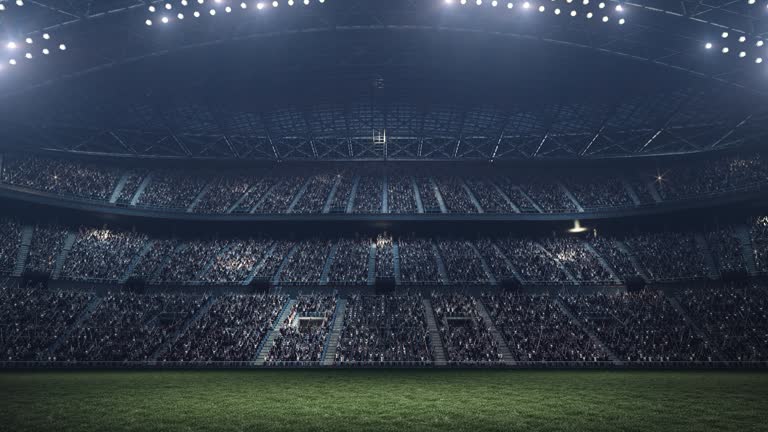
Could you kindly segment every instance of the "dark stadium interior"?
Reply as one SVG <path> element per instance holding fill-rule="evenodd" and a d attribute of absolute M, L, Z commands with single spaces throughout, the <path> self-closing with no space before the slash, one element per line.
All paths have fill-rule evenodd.
<path fill-rule="evenodd" d="M 768 91 L 768 3 L 764 0 L 418 0 L 0 0 L 0 430 L 50 430 L 55 413 L 63 413 L 62 430 L 641 430 L 643 413 L 655 418 L 652 430 L 759 430 L 767 419 L 754 405 L 768 395 Z M 321 411 L 326 390 L 341 407 L 308 422 L 299 411 Z M 305 394 L 298 404 L 282 404 L 292 387 Z M 104 395 L 100 410 L 88 409 L 93 394 Z M 192 422 L 199 407 L 216 412 Z M 168 389 L 197 395 L 181 401 Z M 156 408 L 173 399 L 175 406 L 162 414 Z M 563 402 L 539 411 L 540 400 Z M 116 409 L 123 397 L 130 413 Z M 466 390 L 466 407 L 455 397 Z M 557 386 L 584 388 L 573 394 Z"/>

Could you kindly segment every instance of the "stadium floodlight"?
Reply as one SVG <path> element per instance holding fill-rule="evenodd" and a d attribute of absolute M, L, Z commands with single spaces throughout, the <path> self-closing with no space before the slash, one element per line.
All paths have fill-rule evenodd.
<path fill-rule="evenodd" d="M 722 51 L 723 54 L 727 54 L 729 52 L 729 48 L 727 47 L 723 47 L 721 51 Z"/>
<path fill-rule="evenodd" d="M 764 61 L 763 60 L 761 57 L 757 57 L 755 60 L 755 63 L 760 64 Z"/>
<path fill-rule="evenodd" d="M 8 49 L 15 49 L 17 46 L 15 42 L 12 41 L 8 42 L 7 45 L 6 45 Z"/>
<path fill-rule="evenodd" d="M 272 2 L 272 7 L 276 8 L 277 7 L 279 6 L 279 2 L 275 0 L 275 1 Z"/>
<path fill-rule="evenodd" d="M 713 46 L 713 44 L 709 42 L 708 41 L 705 45 L 705 49 L 711 49 Z"/>
<path fill-rule="evenodd" d="M 177 17 L 179 20 L 183 20 L 185 16 L 184 15 L 183 13 L 179 13 L 178 12 Z"/>
<path fill-rule="evenodd" d="M 48 48 L 44 48 L 42 51 L 43 54 L 45 55 L 49 55 L 50 53 L 49 49 Z"/>
<path fill-rule="evenodd" d="M 200 17 L 200 13 L 199 11 L 195 11 L 193 14 L 193 15 L 195 18 L 199 18 Z"/>
<path fill-rule="evenodd" d="M 32 59 L 33 58 L 32 53 L 28 52 L 25 54 L 25 58 L 30 59 Z"/>
<path fill-rule="evenodd" d="M 16 5 L 22 7 L 20 6 L 24 6 L 24 1 L 22 0 L 16 0 Z"/>
<path fill-rule="evenodd" d="M 759 40 L 756 42 L 756 46 L 758 47 L 762 47 L 764 45 L 764 41 L 763 40 Z"/>
<path fill-rule="evenodd" d="M 739 54 L 739 58 L 743 58 L 746 57 L 746 53 L 745 51 L 741 51 Z"/>
<path fill-rule="evenodd" d="M 14 67 L 17 63 L 15 59 L 9 59 L 9 63 L 10 65 L 14 65 Z"/>
<path fill-rule="evenodd" d="M 61 51 L 65 51 L 67 48 L 67 46 L 66 45 L 62 43 L 63 44 L 59 44 L 59 48 Z"/>
<path fill-rule="evenodd" d="M 33 39 L 31 37 L 27 37 L 25 40 L 26 43 L 29 44 L 33 44 Z"/>
<path fill-rule="evenodd" d="M 624 18 L 620 18 L 618 22 L 619 25 L 624 25 L 625 23 L 626 22 Z"/>
<path fill-rule="evenodd" d="M 5 5 L 2 3 L 0 3 L 0 11 L 5 11 Z"/>
<path fill-rule="evenodd" d="M 230 6 L 226 6 L 225 8 L 225 12 L 227 13 L 231 13 L 232 9 Z"/>
<path fill-rule="evenodd" d="M 215 16 L 216 14 L 216 10 L 214 9 L 210 9 L 209 13 L 211 16 Z"/>
<path fill-rule="evenodd" d="M 169 22 L 169 18 L 167 16 L 163 16 L 161 20 L 163 22 L 161 23 L 167 24 Z"/>
<path fill-rule="evenodd" d="M 240 5 L 241 9 L 246 9 L 247 7 L 247 3 L 243 2 L 241 2 Z"/>
<path fill-rule="evenodd" d="M 723 33 L 722 31 L 721 37 L 723 38 L 727 38 L 729 37 L 729 33 L 724 31 Z"/>
<path fill-rule="evenodd" d="M 44 38 L 42 39 L 48 40 L 50 39 L 50 35 L 47 33 L 43 33 L 42 37 Z"/>
<path fill-rule="evenodd" d="M 570 233 L 577 234 L 586 232 L 589 228 L 582 226 L 579 220 L 575 220 L 574 222 L 574 226 L 567 231 Z"/>
<path fill-rule="evenodd" d="M 145 21 L 145 25 L 148 26 L 152 26 L 153 23 L 151 19 L 146 19 Z"/>
<path fill-rule="evenodd" d="M 151 5 L 148 7 L 148 11 L 152 13 L 153 13 L 157 10 L 156 9 L 154 5 Z"/>

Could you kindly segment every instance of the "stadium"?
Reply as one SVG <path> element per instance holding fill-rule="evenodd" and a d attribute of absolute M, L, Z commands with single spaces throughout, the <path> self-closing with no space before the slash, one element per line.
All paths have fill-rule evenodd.
<path fill-rule="evenodd" d="M 768 419 L 768 153 L 768 1 L 762 0 L 0 0 L 0 426 L 8 431 L 145 431 L 262 430 L 266 431 L 763 430 Z"/>

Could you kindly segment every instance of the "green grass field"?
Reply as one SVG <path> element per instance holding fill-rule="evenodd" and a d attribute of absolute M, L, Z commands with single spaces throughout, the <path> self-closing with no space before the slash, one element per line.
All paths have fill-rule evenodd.
<path fill-rule="evenodd" d="M 562 431 L 768 431 L 768 373 L 684 372 L 454 371 L 264 370 L 258 371 L 168 372 L 76 372 L 0 373 L 0 431 L 195 431 L 208 430 L 261 432 L 266 431 Z"/>

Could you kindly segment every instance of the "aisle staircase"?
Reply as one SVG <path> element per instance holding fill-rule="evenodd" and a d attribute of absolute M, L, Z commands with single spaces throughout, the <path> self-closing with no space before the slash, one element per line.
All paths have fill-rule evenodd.
<path fill-rule="evenodd" d="M 622 177 L 621 182 L 623 187 L 631 199 L 635 206 L 641 206 L 641 201 L 635 190 L 632 186 L 626 179 Z"/>
<path fill-rule="evenodd" d="M 287 214 L 293 213 L 294 208 L 304 195 L 307 189 L 312 181 L 312 176 L 305 181 L 305 182 L 293 198 L 286 212 Z"/>
<path fill-rule="evenodd" d="M 501 334 L 498 330 L 494 322 L 482 301 L 477 301 L 477 309 L 480 316 L 484 321 L 496 343 L 499 352 L 502 356 L 501 363 L 507 365 L 513 366 L 517 364 L 513 357 L 509 348 L 506 342 Z"/>
<path fill-rule="evenodd" d="M 243 285 L 247 286 L 250 285 L 266 262 L 272 255 L 278 243 L 273 242 L 258 263 L 254 265 L 249 274 L 243 282 Z"/>
<path fill-rule="evenodd" d="M 447 366 L 447 357 L 436 321 L 433 308 L 429 299 L 423 299 L 423 304 L 425 311 L 425 315 L 427 323 L 427 328 L 429 335 L 431 348 L 434 359 L 434 364 L 437 366 Z"/>
<path fill-rule="evenodd" d="M 584 213 L 584 208 L 569 189 L 561 182 L 557 180 L 557 184 L 562 191 L 571 202 L 576 208 L 579 213 Z"/>
<path fill-rule="evenodd" d="M 192 213 L 197 206 L 212 188 L 216 180 L 211 180 L 206 184 L 193 200 L 186 210 L 186 213 Z"/>
<path fill-rule="evenodd" d="M 152 174 L 148 173 L 141 182 L 135 193 L 131 199 L 130 204 L 132 206 L 136 206 L 148 185 L 152 179 Z"/>
<path fill-rule="evenodd" d="M 58 256 L 55 264 L 54 269 L 51 275 L 51 279 L 55 280 L 59 279 L 59 277 L 63 268 L 67 258 L 75 242 L 77 235 L 75 232 L 68 232 L 63 243 L 62 249 Z"/>
<path fill-rule="evenodd" d="M 339 248 L 339 242 L 337 241 L 332 245 L 328 255 L 324 263 L 320 278 L 320 285 L 327 285 L 329 282 L 329 275 L 331 267 L 335 259 L 335 257 Z"/>
<path fill-rule="evenodd" d="M 706 240 L 703 234 L 697 232 L 694 236 L 697 247 L 702 256 L 707 267 L 707 272 L 710 279 L 716 280 L 720 278 L 720 272 L 717 264 L 709 248 Z"/>
<path fill-rule="evenodd" d="M 417 210 L 419 214 L 423 214 L 424 212 L 423 202 L 422 201 L 420 192 L 418 186 L 414 177 L 410 177 L 411 181 L 412 188 L 414 193 L 414 197 L 416 202 Z"/>
<path fill-rule="evenodd" d="M 437 246 L 434 241 L 430 241 L 432 249 L 436 262 L 438 272 L 441 282 L 446 283 L 451 283 L 447 273 L 446 267 L 443 260 L 442 256 Z"/>
<path fill-rule="evenodd" d="M 367 284 L 370 286 L 374 285 L 376 276 L 376 259 L 377 249 L 375 243 L 372 243 L 369 249 L 368 267 L 368 271 Z"/>
<path fill-rule="evenodd" d="M 342 181 L 342 176 L 338 175 L 330 191 L 323 208 L 322 213 L 327 215 L 330 211 L 331 205 L 334 199 L 339 186 Z"/>
<path fill-rule="evenodd" d="M 706 346 L 712 347 L 714 355 L 718 361 L 723 361 L 723 359 L 717 351 L 715 345 L 711 344 L 707 333 L 702 330 L 695 321 L 693 321 L 679 302 L 677 298 L 671 295 L 665 295 L 665 296 L 674 309 L 679 313 L 683 320 L 694 332 L 697 336 L 705 342 Z"/>
<path fill-rule="evenodd" d="M 164 356 L 192 326 L 204 316 L 205 316 L 213 305 L 217 300 L 217 298 L 213 296 L 209 296 L 205 303 L 172 335 L 156 350 L 149 359 L 151 361 L 156 361 Z"/>
<path fill-rule="evenodd" d="M 349 214 L 354 212 L 353 211 L 358 187 L 360 179 L 360 176 L 355 176 L 346 208 L 345 213 Z"/>
<path fill-rule="evenodd" d="M 463 179 L 461 179 L 461 185 L 470 199 L 476 209 L 477 209 L 478 213 L 482 214 L 485 213 L 484 209 L 483 209 L 472 190 L 469 187 Z"/>
<path fill-rule="evenodd" d="M 24 270 L 31 246 L 34 231 L 34 227 L 30 225 L 24 225 L 21 230 L 21 242 L 17 254 L 14 271 L 13 270 L 12 276 L 16 277 L 20 277 Z"/>
<path fill-rule="evenodd" d="M 155 244 L 155 240 L 148 239 L 140 251 L 137 255 L 133 257 L 126 270 L 124 275 L 120 278 L 119 283 L 125 283 L 131 277 L 136 267 L 149 252 Z"/>
<path fill-rule="evenodd" d="M 326 345 L 322 357 L 322 366 L 329 366 L 333 365 L 337 351 L 343 327 L 347 301 L 343 299 L 339 299 L 337 302 L 333 320 Z"/>
<path fill-rule="evenodd" d="M 109 202 L 111 204 L 115 204 L 119 198 L 126 184 L 128 179 L 130 178 L 131 174 L 130 172 L 125 172 L 121 177 L 117 183 L 110 197 Z"/>
<path fill-rule="evenodd" d="M 270 330 L 264 338 L 260 345 L 255 358 L 254 361 L 257 366 L 263 366 L 266 362 L 267 357 L 274 344 L 274 342 L 279 335 L 279 331 L 282 324 L 289 316 L 297 300 L 291 299 L 286 304 L 278 316 L 272 324 Z"/>
<path fill-rule="evenodd" d="M 609 274 L 615 283 L 621 283 L 621 280 L 614 270 L 604 258 L 592 245 L 591 243 L 582 239 L 582 243 L 585 248 L 592 254 Z"/>
<path fill-rule="evenodd" d="M 64 343 L 69 339 L 71 335 L 85 323 L 96 310 L 103 299 L 95 295 L 94 297 L 80 314 L 74 323 L 63 332 L 47 350 L 48 354 L 51 355 L 55 354 Z"/>
<path fill-rule="evenodd" d="M 623 363 L 608 346 L 603 343 L 591 329 L 586 326 L 580 319 L 575 316 L 567 306 L 563 303 L 561 299 L 558 298 L 553 301 L 561 311 L 575 324 L 588 335 L 595 345 L 602 348 L 612 362 L 616 365 L 622 365 Z"/>
<path fill-rule="evenodd" d="M 429 177 L 428 180 L 434 193 L 440 209 L 441 213 L 449 213 L 443 199 L 442 195 L 435 181 L 432 177 Z"/>
<path fill-rule="evenodd" d="M 472 241 L 467 241 L 465 242 L 474 253 L 479 260 L 482 268 L 487 278 L 491 285 L 497 285 L 497 281 L 494 275 L 483 256 Z"/>
<path fill-rule="evenodd" d="M 399 246 L 396 240 L 393 240 L 392 244 L 393 262 L 393 268 L 395 280 L 398 285 L 401 283 L 400 260 L 399 251 Z"/>
<path fill-rule="evenodd" d="M 578 283 L 576 279 L 572 273 L 568 270 L 560 260 L 541 244 L 538 242 L 534 242 L 534 245 L 545 255 L 550 258 L 563 273 L 570 282 L 575 284 Z"/>
<path fill-rule="evenodd" d="M 741 251 L 746 268 L 749 274 L 753 276 L 757 275 L 758 271 L 756 263 L 750 230 L 748 226 L 744 225 L 740 225 L 735 228 L 735 235 L 739 242 L 741 247 Z"/>
<path fill-rule="evenodd" d="M 650 282 L 651 278 L 647 271 L 641 266 L 637 258 L 625 243 L 617 239 L 612 242 L 618 249 L 626 255 L 633 266 L 635 270 L 645 282 Z"/>

